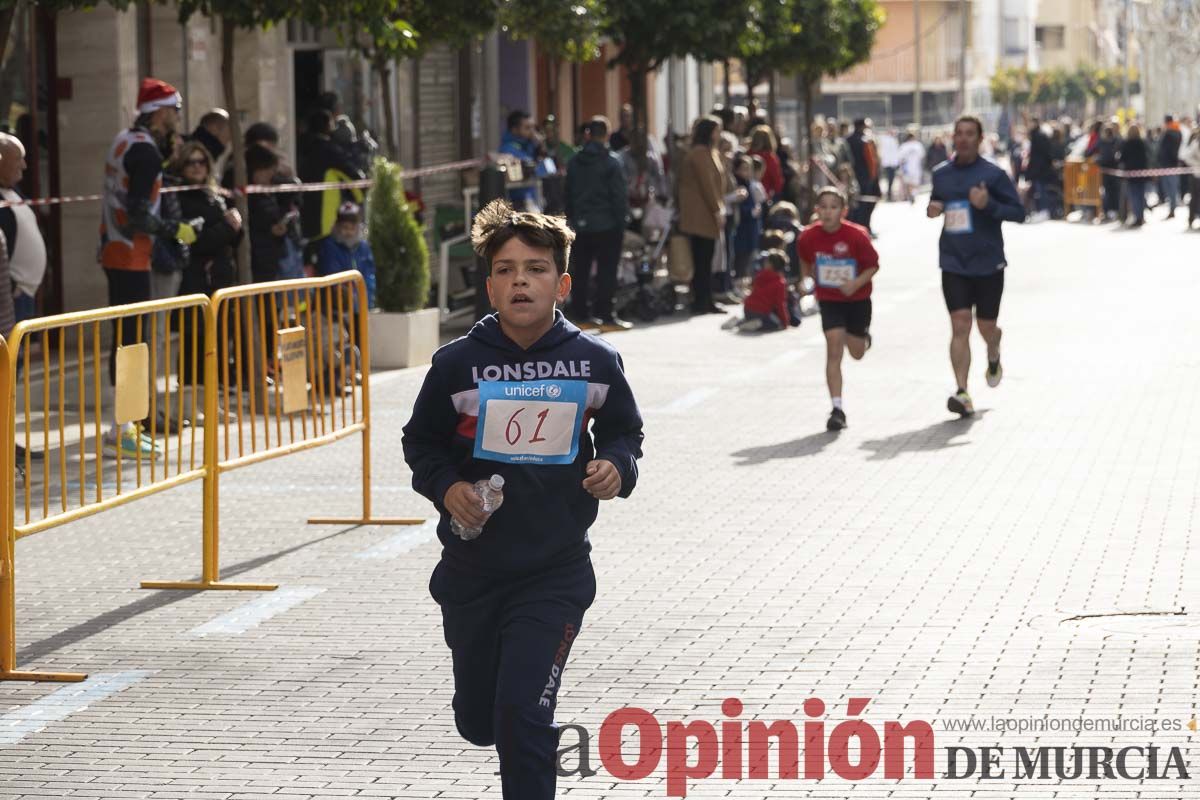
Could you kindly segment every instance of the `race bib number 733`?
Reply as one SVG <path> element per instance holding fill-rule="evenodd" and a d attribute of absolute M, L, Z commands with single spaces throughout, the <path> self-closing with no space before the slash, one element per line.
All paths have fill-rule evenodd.
<path fill-rule="evenodd" d="M 578 456 L 579 436 L 587 395 L 587 383 L 583 381 L 564 381 L 546 380 L 517 382 L 483 381 L 478 384 L 480 404 L 474 451 L 474 458 L 517 464 L 570 464 Z"/>
<path fill-rule="evenodd" d="M 840 288 L 844 283 L 854 280 L 857 276 L 857 261 L 852 258 L 836 258 L 822 254 L 816 257 L 817 286 L 828 288 Z"/>

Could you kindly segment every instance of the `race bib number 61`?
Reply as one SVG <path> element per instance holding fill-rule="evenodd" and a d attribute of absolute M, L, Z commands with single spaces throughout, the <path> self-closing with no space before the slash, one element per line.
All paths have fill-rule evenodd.
<path fill-rule="evenodd" d="M 578 454 L 579 436 L 587 394 L 587 384 L 583 381 L 548 381 L 517 382 L 485 381 L 479 382 L 480 410 L 475 442 L 474 458 L 517 464 L 572 464 Z"/>

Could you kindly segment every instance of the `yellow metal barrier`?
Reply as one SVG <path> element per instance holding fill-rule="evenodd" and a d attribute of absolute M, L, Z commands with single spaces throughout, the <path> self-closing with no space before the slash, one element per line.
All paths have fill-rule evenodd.
<path fill-rule="evenodd" d="M 1101 208 L 1101 172 L 1093 159 L 1083 161 L 1068 161 L 1064 163 L 1063 177 L 1064 189 L 1063 194 L 1064 212 L 1069 214 L 1073 206 L 1082 206 L 1097 209 Z"/>
<path fill-rule="evenodd" d="M 381 525 L 423 523 L 422 519 L 375 518 L 371 511 L 369 338 L 367 332 L 367 296 L 362 274 L 352 271 L 327 277 L 253 284 L 221 290 L 213 296 L 205 332 L 206 386 L 220 386 L 220 409 L 216 390 L 205 393 L 205 458 L 203 554 L 201 581 L 144 581 L 143 589 L 274 589 L 274 584 L 240 585 L 219 582 L 219 477 L 230 470 L 337 441 L 357 433 L 362 435 L 362 515 L 356 518 L 310 518 L 310 524 Z"/>
<path fill-rule="evenodd" d="M 15 326 L 5 356 L 4 408 L 0 421 L 8 435 L 4 451 L 7 506 L 3 522 L 7 550 L 4 561 L 3 666 L 0 679 L 79 680 L 83 675 L 15 672 L 15 601 L 13 590 L 16 540 L 203 477 L 206 471 L 196 429 L 198 359 L 195 331 L 210 305 L 203 294 L 182 297 L 32 319 Z M 105 370 L 104 325 L 111 325 L 115 347 Z M 122 431 L 133 446 L 131 454 L 121 451 Z M 21 464 L 15 464 L 14 443 L 23 449 Z M 15 478 L 21 476 L 21 496 L 15 495 Z M 20 435 L 17 430 L 18 411 L 22 422 Z M 171 330 L 181 333 L 177 344 Z M 32 389 L 40 378 L 40 392 Z"/>

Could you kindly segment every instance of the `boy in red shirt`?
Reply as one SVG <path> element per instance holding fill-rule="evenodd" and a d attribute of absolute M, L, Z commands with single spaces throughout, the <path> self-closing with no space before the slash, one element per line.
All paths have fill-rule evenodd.
<path fill-rule="evenodd" d="M 788 287 L 784 274 L 787 268 L 788 258 L 784 250 L 772 249 L 763 254 L 763 266 L 754 277 L 750 293 L 744 300 L 744 317 L 731 319 L 722 325 L 723 329 L 737 328 L 742 331 L 756 331 L 771 332 L 787 328 L 790 320 L 788 305 Z"/>
<path fill-rule="evenodd" d="M 838 188 L 826 187 L 818 191 L 816 209 L 818 221 L 804 228 L 796 244 L 805 283 L 815 279 L 814 294 L 819 304 L 827 347 L 826 375 L 833 406 L 826 429 L 834 432 L 846 427 L 846 417 L 843 409 L 841 363 L 844 349 L 858 361 L 872 345 L 870 335 L 872 278 L 878 270 L 878 257 L 866 229 L 843 219 L 846 209 L 846 198 Z"/>

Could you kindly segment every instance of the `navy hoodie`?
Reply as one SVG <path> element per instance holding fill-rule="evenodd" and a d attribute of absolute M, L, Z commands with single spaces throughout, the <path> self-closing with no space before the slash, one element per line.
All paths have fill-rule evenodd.
<path fill-rule="evenodd" d="M 1008 174 L 998 166 L 978 156 L 971 164 L 961 165 L 953 158 L 937 166 L 932 173 L 931 200 L 949 204 L 954 203 L 965 204 L 973 230 L 969 233 L 948 233 L 944 227 L 939 241 L 940 267 L 943 271 L 970 276 L 989 276 L 1004 268 L 1006 263 L 1001 225 L 1003 221 L 1024 222 L 1025 214 L 1020 198 Z M 983 182 L 989 193 L 989 202 L 982 211 L 969 204 L 969 190 Z"/>
<path fill-rule="evenodd" d="M 554 324 L 548 332 L 525 351 L 502 332 L 496 314 L 481 319 L 467 335 L 442 347 L 434 356 L 402 438 L 404 456 L 413 473 L 413 488 L 433 502 L 441 515 L 437 534 L 443 545 L 443 559 L 474 572 L 517 576 L 582 558 L 591 550 L 586 533 L 598 514 L 598 501 L 582 487 L 587 463 L 597 457 L 613 462 L 621 476 L 620 497 L 628 497 L 637 483 L 637 459 L 641 456 L 642 420 L 617 351 L 602 340 L 583 333 L 556 311 Z M 585 408 L 577 418 L 578 452 L 572 463 L 546 464 L 512 463 L 475 456 L 480 409 L 480 382 L 547 383 L 551 398 L 577 392 Z M 457 481 L 475 482 L 497 473 L 505 479 L 503 504 L 489 519 L 479 537 L 468 542 L 453 534 L 443 500 L 448 489 Z M 520 444 L 538 435 L 537 418 L 530 413 L 524 416 Z M 519 428 L 503 425 L 508 412 L 497 416 L 501 432 L 516 434 Z"/>

